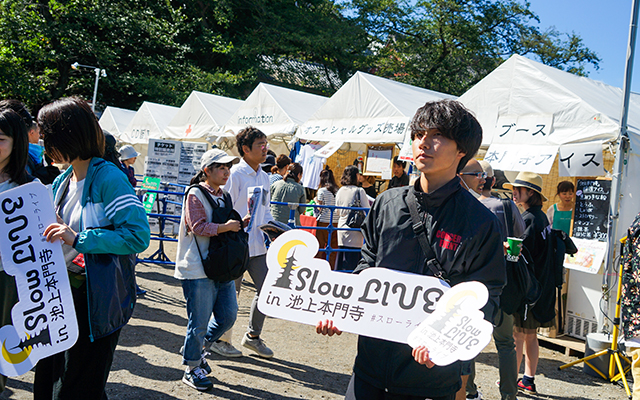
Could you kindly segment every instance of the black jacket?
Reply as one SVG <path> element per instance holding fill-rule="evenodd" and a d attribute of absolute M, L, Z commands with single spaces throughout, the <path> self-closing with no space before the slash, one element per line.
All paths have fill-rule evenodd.
<path fill-rule="evenodd" d="M 362 257 L 355 272 L 371 267 L 380 267 L 426 275 L 433 275 L 425 266 L 425 256 L 413 231 L 411 217 L 406 200 L 407 196 L 417 196 L 419 213 L 426 220 L 428 214 L 431 218 L 429 242 L 452 286 L 460 282 L 477 280 L 485 284 L 489 290 L 490 298 L 484 309 L 486 319 L 491 321 L 498 307 L 499 297 L 506 280 L 506 272 L 498 220 L 486 207 L 460 186 L 459 178 L 457 177 L 433 193 L 427 194 L 422 191 L 418 180 L 415 185 L 389 190 L 379 196 L 370 211 L 362 228 L 365 244 L 362 248 Z M 454 393 L 460 388 L 460 362 L 448 366 L 428 368 L 415 362 L 409 345 L 360 336 L 354 370 L 359 377 L 375 387 L 386 389 L 392 393 L 417 396 L 436 397 Z"/>

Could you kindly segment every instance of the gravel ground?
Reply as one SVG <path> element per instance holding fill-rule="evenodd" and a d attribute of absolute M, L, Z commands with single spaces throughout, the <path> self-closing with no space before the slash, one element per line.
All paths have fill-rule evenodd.
<path fill-rule="evenodd" d="M 319 399 L 341 399 L 347 387 L 356 350 L 356 335 L 348 334 L 330 338 L 317 335 L 312 327 L 268 317 L 262 336 L 275 353 L 275 357 L 269 360 L 261 359 L 245 349 L 243 358 L 226 359 L 216 355 L 209 356 L 214 386 L 212 391 L 201 393 L 181 383 L 183 369 L 178 351 L 183 342 L 187 323 L 184 298 L 178 281 L 172 277 L 174 268 L 142 263 L 137 268 L 138 283 L 149 292 L 139 300 L 132 319 L 122 332 L 107 386 L 107 393 L 110 399 Z M 581 364 L 559 372 L 558 366 L 577 359 L 542 347 L 536 382 L 539 394 L 535 396 L 520 394 L 519 399 L 551 399 L 558 400 L 583 399 L 622 400 L 627 398 L 623 388 L 583 373 Z M 485 399 L 496 400 L 501 399 L 495 382 L 498 378 L 496 347 L 492 343 L 477 357 L 477 384 Z M 9 379 L 7 389 L 0 395 L 0 399 L 32 399 L 33 372 L 29 372 L 21 377 Z M 247 326 L 250 305 L 255 289 L 249 280 L 243 286 L 233 342 L 239 346 L 240 336 Z M 167 254 L 174 260 L 175 246 L 167 245 Z M 158 246 L 153 242 L 154 251 Z"/>

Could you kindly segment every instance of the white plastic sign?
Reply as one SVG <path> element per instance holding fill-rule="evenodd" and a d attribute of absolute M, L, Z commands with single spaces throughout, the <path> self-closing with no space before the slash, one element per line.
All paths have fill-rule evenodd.
<path fill-rule="evenodd" d="M 2 355 L 0 359 L 0 373 L 9 376 L 17 376 L 26 373 L 41 359 L 68 349 L 75 343 L 78 337 L 78 330 L 74 306 L 65 261 L 60 242 L 48 243 L 42 235 L 46 227 L 57 220 L 47 188 L 40 183 L 34 182 L 18 187 L 0 194 L 0 250 L 4 271 L 15 278 L 19 301 L 11 309 L 12 325 L 6 325 L 0 328 L 0 339 Z"/>
<path fill-rule="evenodd" d="M 408 344 L 412 347 L 425 346 L 429 351 L 429 357 L 436 365 L 445 366 L 459 360 L 469 360 L 477 356 L 486 346 L 490 342 L 493 330 L 493 325 L 484 319 L 484 314 L 480 310 L 486 303 L 488 299 L 488 291 L 485 285 L 479 282 L 464 282 L 455 286 L 445 293 L 437 303 L 436 310 L 409 335 Z"/>
<path fill-rule="evenodd" d="M 314 258 L 319 248 L 316 236 L 301 230 L 292 230 L 284 233 L 272 243 L 267 253 L 268 274 L 265 279 L 258 305 L 264 314 L 274 317 L 315 326 L 319 321 L 327 319 L 333 320 L 336 327 L 343 331 L 401 343 L 407 343 L 407 337 L 425 318 L 435 311 L 437 301 L 449 288 L 445 282 L 433 277 L 401 272 L 383 268 L 369 268 L 358 274 L 332 272 L 326 260 Z"/>

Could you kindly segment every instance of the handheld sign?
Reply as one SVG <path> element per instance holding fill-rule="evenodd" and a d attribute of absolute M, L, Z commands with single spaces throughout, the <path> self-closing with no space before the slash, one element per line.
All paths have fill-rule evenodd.
<path fill-rule="evenodd" d="M 479 282 L 464 282 L 456 285 L 444 294 L 436 306 L 436 310 L 409 335 L 408 344 L 412 347 L 425 346 L 429 351 L 429 357 L 436 365 L 445 366 L 450 364 L 457 360 L 469 360 L 478 355 L 491 340 L 493 325 L 484 319 L 484 314 L 480 310 L 486 303 L 488 299 L 488 291 L 485 285 Z"/>
<path fill-rule="evenodd" d="M 436 278 L 380 268 L 369 268 L 356 275 L 332 271 L 326 260 L 314 258 L 319 248 L 316 236 L 301 230 L 291 230 L 280 235 L 271 245 L 267 253 L 268 272 L 264 282 L 258 305 L 260 311 L 269 316 L 316 326 L 320 320 L 331 319 L 339 330 L 401 343 L 407 343 L 407 337 L 425 318 L 435 311 L 437 301 L 449 288 L 445 282 Z"/>
<path fill-rule="evenodd" d="M 78 337 L 78 330 L 74 306 L 69 283 L 65 261 L 60 242 L 48 243 L 42 235 L 46 227 L 57 220 L 47 188 L 40 183 L 32 182 L 4 192 L 0 194 L 0 252 L 4 271 L 15 278 L 19 301 L 11 309 L 12 325 L 6 325 L 0 328 L 0 342 L 2 354 L 0 358 L 0 373 L 7 376 L 17 376 L 26 373 L 41 359 L 68 349 L 75 343 Z"/>

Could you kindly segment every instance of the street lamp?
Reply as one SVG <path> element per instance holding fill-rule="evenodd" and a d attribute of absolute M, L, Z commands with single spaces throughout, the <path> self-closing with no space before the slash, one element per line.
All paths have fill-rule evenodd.
<path fill-rule="evenodd" d="M 93 99 L 91 107 L 95 113 L 95 108 L 98 86 L 100 77 L 106 77 L 107 75 L 105 69 L 101 69 L 97 67 L 79 64 L 77 61 L 70 65 L 73 70 L 78 70 L 78 67 L 82 67 L 86 68 L 93 69 L 95 73 L 95 82 L 93 95 Z"/>

